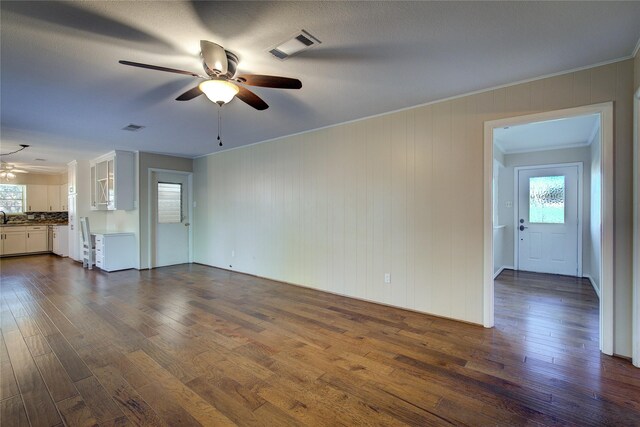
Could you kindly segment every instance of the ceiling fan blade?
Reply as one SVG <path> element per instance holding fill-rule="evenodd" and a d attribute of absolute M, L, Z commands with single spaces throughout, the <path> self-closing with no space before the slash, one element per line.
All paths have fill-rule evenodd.
<path fill-rule="evenodd" d="M 212 75 L 223 75 L 227 74 L 228 68 L 228 60 L 224 48 L 219 45 L 209 41 L 203 40 L 200 41 L 201 49 L 201 54 L 207 74 Z"/>
<path fill-rule="evenodd" d="M 259 97 L 251 91 L 243 87 L 239 86 L 238 85 L 239 91 L 236 95 L 236 97 L 254 108 L 258 110 L 264 110 L 268 108 L 268 104 L 267 104 Z"/>
<path fill-rule="evenodd" d="M 204 93 L 200 90 L 199 86 L 197 86 L 193 88 L 180 95 L 180 96 L 175 99 L 178 101 L 187 101 L 197 97 L 198 96 L 202 95 Z"/>
<path fill-rule="evenodd" d="M 12 169 L 7 171 L 7 172 L 20 173 L 28 173 L 28 171 L 19 169 Z"/>
<path fill-rule="evenodd" d="M 140 63 L 122 60 L 120 60 L 119 63 L 125 65 L 154 70 L 168 72 L 175 73 L 197 77 L 205 78 L 206 77 L 195 73 L 187 71 L 158 66 Z"/>
<path fill-rule="evenodd" d="M 237 77 L 237 81 L 248 85 L 272 88 L 299 89 L 302 87 L 301 81 L 297 79 L 275 76 L 247 74 L 249 75 L 242 75 Z"/>

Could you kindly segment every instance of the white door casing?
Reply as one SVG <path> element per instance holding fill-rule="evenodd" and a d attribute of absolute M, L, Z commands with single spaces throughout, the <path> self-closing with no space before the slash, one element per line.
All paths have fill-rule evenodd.
<path fill-rule="evenodd" d="M 518 201 L 516 213 L 515 234 L 516 268 L 520 270 L 576 276 L 580 276 L 582 251 L 580 238 L 582 234 L 581 225 L 581 188 L 580 181 L 582 170 L 582 164 L 572 164 L 537 167 L 521 167 L 515 168 L 516 197 Z"/>
<path fill-rule="evenodd" d="M 153 253 L 152 266 L 157 267 L 188 263 L 190 262 L 191 219 L 190 192 L 190 175 L 182 173 L 162 172 L 153 172 L 152 177 L 152 226 L 155 231 L 153 240 Z M 180 206 L 163 199 L 168 194 L 179 194 Z M 167 202 L 172 205 L 171 210 L 166 213 Z"/>
<path fill-rule="evenodd" d="M 600 302 L 600 349 L 604 354 L 613 355 L 614 347 L 613 242 L 614 235 L 613 224 L 613 128 L 613 102 L 596 104 L 560 110 L 542 112 L 487 121 L 484 124 L 484 185 L 484 189 L 483 278 L 484 285 L 483 300 L 483 323 L 486 328 L 494 327 L 493 233 L 493 217 L 492 194 L 494 129 L 523 124 L 590 114 L 600 114 L 601 132 L 601 205 L 600 209 L 602 218 L 600 280 L 601 287 Z"/>

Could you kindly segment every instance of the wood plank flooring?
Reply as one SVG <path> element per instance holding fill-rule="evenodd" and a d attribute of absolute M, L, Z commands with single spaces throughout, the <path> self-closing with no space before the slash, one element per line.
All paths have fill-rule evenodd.
<path fill-rule="evenodd" d="M 103 272 L 87 270 L 67 259 L 46 255 L 1 259 L 0 422 L 3 426 L 89 426 L 138 425 L 161 426 L 206 425 L 314 426 L 367 425 L 513 425 L 640 426 L 640 372 L 626 360 L 604 356 L 598 352 L 598 303 L 588 282 L 572 278 L 506 271 L 496 281 L 496 327 L 488 330 L 478 326 L 382 306 L 199 265 L 185 265 L 146 271 Z"/>

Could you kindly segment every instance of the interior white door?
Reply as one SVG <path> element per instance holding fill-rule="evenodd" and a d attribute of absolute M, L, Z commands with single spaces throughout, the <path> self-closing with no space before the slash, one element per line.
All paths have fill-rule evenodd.
<path fill-rule="evenodd" d="M 578 229 L 579 225 L 578 208 L 579 174 L 577 165 L 530 169 L 519 169 L 518 174 L 518 211 L 516 227 L 518 238 L 518 270 L 578 276 Z"/>
<path fill-rule="evenodd" d="M 190 233 L 190 227 L 189 176 L 185 174 L 163 172 L 153 173 L 155 216 L 154 220 L 156 229 L 155 238 L 155 254 L 154 267 L 189 263 Z"/>

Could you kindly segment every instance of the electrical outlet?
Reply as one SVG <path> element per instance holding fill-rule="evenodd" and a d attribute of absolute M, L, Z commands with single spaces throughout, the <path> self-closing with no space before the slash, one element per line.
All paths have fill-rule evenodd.
<path fill-rule="evenodd" d="M 231 252 L 231 256 L 234 257 L 235 257 L 235 250 L 232 250 Z"/>
<path fill-rule="evenodd" d="M 390 273 L 385 273 L 384 276 L 384 281 L 386 284 L 390 284 L 391 282 L 391 277 Z"/>
<path fill-rule="evenodd" d="M 513 206 L 513 202 L 511 201 L 506 201 L 505 203 L 505 207 L 508 208 L 512 208 Z"/>

